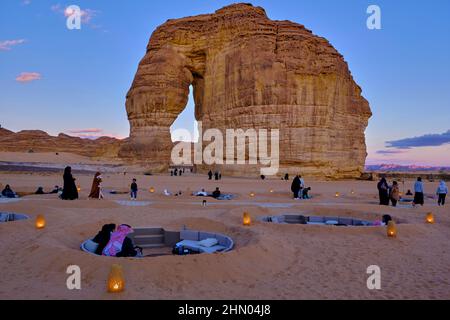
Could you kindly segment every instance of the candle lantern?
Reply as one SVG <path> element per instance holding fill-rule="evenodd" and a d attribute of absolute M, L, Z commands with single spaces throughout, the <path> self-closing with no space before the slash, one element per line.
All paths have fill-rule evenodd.
<path fill-rule="evenodd" d="M 430 224 L 434 224 L 435 222 L 434 216 L 433 213 L 432 214 L 431 212 L 427 214 L 426 217 L 426 222 Z"/>
<path fill-rule="evenodd" d="M 155 193 L 155 188 L 154 187 L 150 187 L 149 192 L 151 193 Z"/>
<path fill-rule="evenodd" d="M 251 218 L 249 213 L 245 212 L 244 211 L 243 218 L 243 225 L 246 226 L 250 226 L 251 224 Z"/>
<path fill-rule="evenodd" d="M 392 220 L 388 222 L 387 229 L 387 236 L 390 237 L 396 237 L 397 235 L 397 230 L 395 222 Z"/>
<path fill-rule="evenodd" d="M 36 219 L 35 225 L 37 229 L 41 229 L 45 228 L 46 223 L 45 219 L 43 215 L 38 215 Z"/>
<path fill-rule="evenodd" d="M 124 280 L 122 267 L 120 265 L 114 264 L 111 268 L 110 274 L 109 274 L 107 286 L 108 286 L 108 292 L 112 293 L 116 293 L 121 292 L 124 290 L 125 286 L 125 280 Z"/>

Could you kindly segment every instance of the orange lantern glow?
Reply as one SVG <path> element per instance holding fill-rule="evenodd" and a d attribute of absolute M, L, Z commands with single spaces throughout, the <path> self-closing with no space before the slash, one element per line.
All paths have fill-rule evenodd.
<path fill-rule="evenodd" d="M 426 222 L 430 224 L 434 224 L 435 222 L 434 216 L 433 213 L 429 212 L 431 213 L 427 213 L 426 220 Z"/>
<path fill-rule="evenodd" d="M 270 193 L 274 193 L 274 190 L 272 189 L 269 190 Z"/>
<path fill-rule="evenodd" d="M 107 286 L 108 288 L 108 292 L 113 293 L 118 293 L 123 291 L 125 287 L 125 280 L 124 280 L 122 267 L 119 265 L 116 264 L 112 265 L 108 280 Z"/>
<path fill-rule="evenodd" d="M 250 194 L 250 197 L 254 197 L 255 195 L 255 193 L 254 192 L 250 192 L 249 196 Z"/>
<path fill-rule="evenodd" d="M 250 226 L 251 224 L 251 218 L 249 213 L 245 212 L 244 211 L 243 218 L 243 225 L 246 226 Z"/>
<path fill-rule="evenodd" d="M 355 191 L 353 190 L 351 190 L 351 194 L 354 195 L 355 193 Z"/>
<path fill-rule="evenodd" d="M 46 221 L 43 215 L 38 215 L 36 218 L 35 225 L 37 229 L 41 229 L 45 228 L 46 224 Z"/>
<path fill-rule="evenodd" d="M 79 192 L 81 191 L 81 187 L 79 185 L 77 188 L 78 193 Z"/>
<path fill-rule="evenodd" d="M 390 237 L 396 237 L 397 235 L 397 230 L 395 222 L 391 220 L 391 221 L 388 222 L 387 229 L 387 236 Z"/>
<path fill-rule="evenodd" d="M 336 192 L 335 196 L 336 198 L 340 197 L 340 193 L 338 192 Z"/>
<path fill-rule="evenodd" d="M 155 192 L 155 188 L 154 187 L 150 187 L 149 191 L 150 193 L 154 193 Z"/>

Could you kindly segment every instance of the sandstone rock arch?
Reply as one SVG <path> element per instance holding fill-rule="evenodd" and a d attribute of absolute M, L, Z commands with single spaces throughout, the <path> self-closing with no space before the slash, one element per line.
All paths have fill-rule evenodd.
<path fill-rule="evenodd" d="M 190 85 L 194 87 L 195 117 L 202 122 L 204 128 L 280 129 L 280 150 L 282 171 L 334 177 L 355 177 L 361 174 L 367 154 L 364 133 L 371 115 L 369 104 L 362 96 L 360 87 L 354 82 L 346 62 L 327 40 L 314 35 L 302 25 L 287 21 L 273 21 L 268 18 L 264 9 L 247 4 L 235 4 L 221 9 L 212 14 L 169 20 L 154 31 L 127 96 L 126 107 L 130 124 L 130 138 L 120 151 L 120 156 L 144 160 L 154 168 L 165 169 L 169 163 L 172 145 L 169 128 L 186 106 Z M 236 170 L 240 173 L 254 173 L 256 168 L 230 168 L 222 170 Z"/>

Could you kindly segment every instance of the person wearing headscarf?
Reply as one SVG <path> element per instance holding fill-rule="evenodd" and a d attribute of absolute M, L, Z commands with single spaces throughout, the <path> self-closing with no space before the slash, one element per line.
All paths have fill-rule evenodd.
<path fill-rule="evenodd" d="M 112 233 L 110 239 L 108 243 L 105 247 L 102 252 L 104 256 L 123 257 L 136 257 L 138 254 L 132 241 L 128 236 L 130 234 L 134 232 L 130 225 L 123 224 L 118 227 L 116 231 Z"/>
<path fill-rule="evenodd" d="M 63 179 L 64 181 L 63 191 L 61 195 L 61 199 L 66 200 L 73 200 L 78 199 L 78 192 L 77 188 L 75 184 L 75 180 L 76 180 L 72 175 L 70 166 L 67 166 L 64 171 Z"/>
<path fill-rule="evenodd" d="M 413 202 L 413 206 L 421 204 L 419 205 L 423 206 L 424 204 L 424 186 L 421 177 L 418 177 L 417 180 L 414 185 L 414 191 L 415 193 Z"/>
<path fill-rule="evenodd" d="M 398 202 L 400 199 L 400 193 L 399 186 L 397 181 L 394 181 L 392 186 L 391 188 L 390 195 L 390 199 L 393 207 L 396 207 Z"/>
<path fill-rule="evenodd" d="M 9 184 L 7 185 L 6 185 L 1 194 L 2 194 L 2 196 L 9 198 L 15 198 L 17 197 L 16 193 L 12 190 Z"/>
<path fill-rule="evenodd" d="M 89 193 L 89 198 L 94 199 L 102 199 L 103 197 L 101 190 L 101 187 L 102 177 L 100 172 L 97 172 L 94 177 L 93 180 L 90 195 Z"/>
<path fill-rule="evenodd" d="M 301 181 L 299 175 L 297 175 L 293 180 L 291 186 L 291 190 L 293 193 L 294 200 L 295 199 L 299 199 L 299 193 L 301 189 Z"/>
<path fill-rule="evenodd" d="M 389 187 L 387 181 L 385 177 L 382 177 L 378 183 L 377 186 L 377 188 L 379 192 L 379 204 L 388 206 L 389 204 Z"/>
<path fill-rule="evenodd" d="M 438 188 L 437 188 L 438 202 L 438 206 L 444 206 L 445 204 L 446 196 L 448 193 L 448 188 L 444 180 L 441 180 Z"/>
<path fill-rule="evenodd" d="M 103 250 L 106 246 L 110 240 L 112 232 L 114 232 L 116 225 L 114 224 L 105 224 L 95 237 L 94 236 L 93 242 L 97 243 L 98 245 L 97 249 L 95 253 L 98 255 L 102 255 Z"/>

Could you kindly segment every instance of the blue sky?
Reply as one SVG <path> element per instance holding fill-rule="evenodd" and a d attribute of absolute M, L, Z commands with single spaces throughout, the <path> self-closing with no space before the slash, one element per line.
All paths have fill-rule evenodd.
<path fill-rule="evenodd" d="M 236 1 L 209 1 L 189 0 L 177 1 L 141 0 L 121 1 L 99 0 L 82 1 L 16 0 L 1 0 L 0 8 L 0 125 L 15 131 L 26 129 L 41 129 L 53 134 L 64 132 L 73 134 L 127 136 L 129 128 L 124 105 L 125 97 L 153 30 L 168 19 L 213 12 L 217 9 Z M 289 20 L 301 23 L 318 35 L 327 38 L 345 58 L 356 81 L 363 88 L 363 94 L 369 101 L 374 115 L 366 132 L 369 152 L 368 163 L 391 163 L 437 165 L 450 165 L 450 76 L 450 1 L 362 0 L 279 0 L 275 1 L 253 1 L 252 4 L 264 7 L 269 17 L 276 20 Z M 80 6 L 86 13 L 81 30 L 68 30 L 63 12 L 65 7 L 72 4 Z M 371 3 L 381 7 L 382 30 L 369 30 L 366 26 L 367 8 Z M 194 107 L 191 98 L 187 107 L 173 127 L 193 128 Z M 386 148 L 386 141 L 392 141 L 390 148 Z M 408 146 L 401 145 L 406 139 Z"/>

